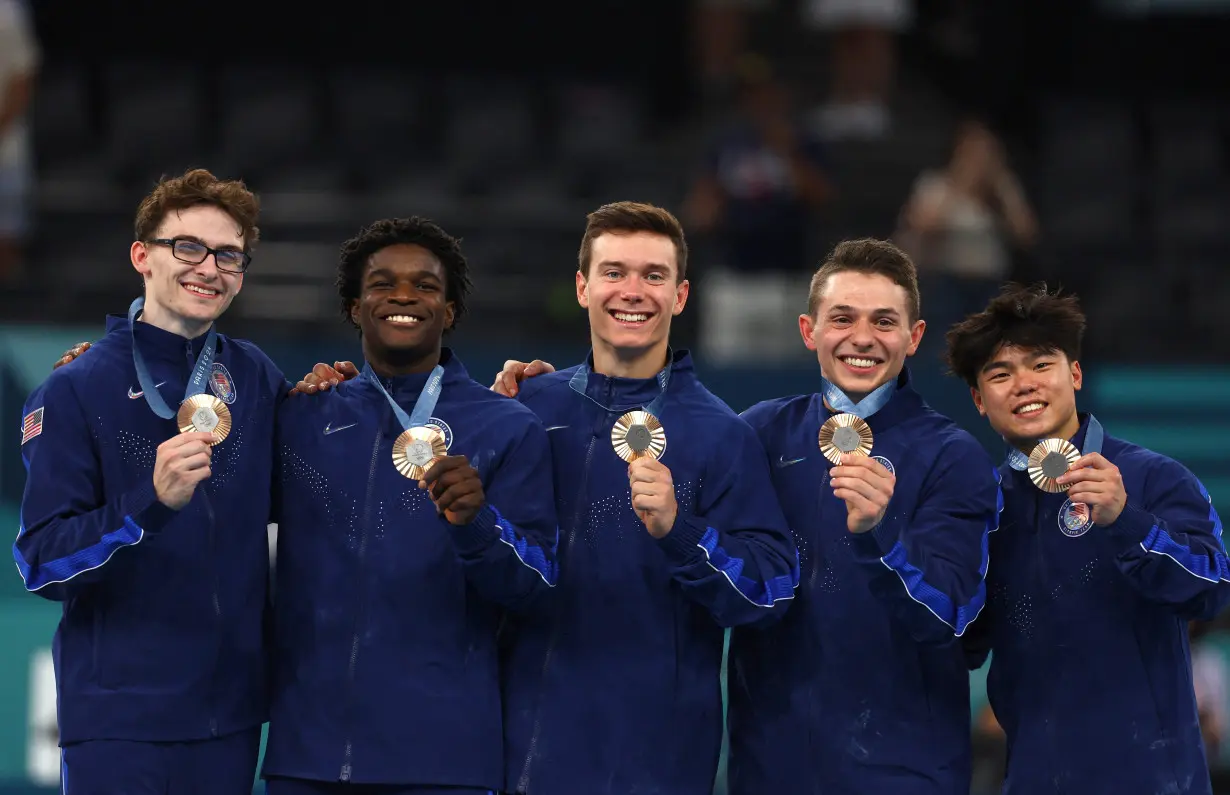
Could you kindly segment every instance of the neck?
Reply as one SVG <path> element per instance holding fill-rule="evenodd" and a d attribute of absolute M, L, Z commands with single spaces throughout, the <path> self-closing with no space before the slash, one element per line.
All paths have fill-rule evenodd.
<path fill-rule="evenodd" d="M 667 365 L 668 341 L 662 340 L 649 348 L 635 349 L 620 349 L 593 338 L 591 342 L 593 348 L 594 372 L 605 376 L 638 379 L 652 378 Z"/>
<path fill-rule="evenodd" d="M 207 332 L 213 321 L 203 321 L 184 318 L 173 313 L 156 303 L 152 303 L 147 300 L 136 320 L 188 339 L 194 339 Z"/>
<path fill-rule="evenodd" d="M 376 374 L 382 377 L 395 377 L 429 372 L 441 361 L 441 350 L 438 345 L 432 350 L 425 353 L 421 351 L 374 350 L 365 342 L 363 347 L 366 360 Z"/>

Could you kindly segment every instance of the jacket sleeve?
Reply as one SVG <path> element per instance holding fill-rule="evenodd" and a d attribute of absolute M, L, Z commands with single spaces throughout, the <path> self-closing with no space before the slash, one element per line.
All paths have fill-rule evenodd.
<path fill-rule="evenodd" d="M 1185 618 L 1213 619 L 1230 600 L 1230 568 L 1222 536 L 1222 524 L 1206 489 L 1186 468 L 1176 462 L 1167 460 L 1147 477 L 1143 499 L 1129 493 L 1127 504 L 1116 521 L 1102 529 L 1117 549 L 1116 562 L 1119 569 L 1145 598 L 1156 603 L 1176 607 Z"/>
<path fill-rule="evenodd" d="M 801 577 L 797 550 L 771 482 L 767 456 L 753 429 L 741 420 L 731 423 L 730 455 L 710 463 L 704 482 L 700 485 L 695 515 L 686 515 L 681 509 L 671 531 L 657 542 L 672 564 L 672 575 L 690 598 L 707 608 L 719 624 L 726 627 L 774 622 L 787 608 Z"/>
<path fill-rule="evenodd" d="M 850 537 L 856 559 L 870 575 L 870 589 L 889 609 L 897 622 L 919 643 L 946 644 L 963 635 L 985 605 L 990 534 L 996 530 L 1003 505 L 999 474 L 984 451 L 972 439 L 960 442 L 941 454 L 935 473 L 923 487 L 924 491 L 913 514 L 894 513 L 891 500 L 884 520 L 871 531 Z"/>
<path fill-rule="evenodd" d="M 545 430 L 536 418 L 531 418 L 514 448 L 504 455 L 489 474 L 483 472 L 485 461 L 471 461 L 483 477 L 486 504 L 470 524 L 463 526 L 448 525 L 455 548 L 465 568 L 468 581 L 484 597 L 513 611 L 526 611 L 544 593 L 556 585 L 558 578 L 557 552 L 559 535 L 555 507 L 551 452 Z"/>
<path fill-rule="evenodd" d="M 138 488 L 110 498 L 105 497 L 102 467 L 88 421 L 72 383 L 66 377 L 53 376 L 28 399 L 23 414 L 22 458 L 28 472 L 21 508 L 21 525 L 12 551 L 26 589 L 50 600 L 63 601 L 108 575 L 111 558 L 126 547 L 138 546 L 147 533 L 159 532 L 177 513 L 157 500 L 151 473 Z"/>

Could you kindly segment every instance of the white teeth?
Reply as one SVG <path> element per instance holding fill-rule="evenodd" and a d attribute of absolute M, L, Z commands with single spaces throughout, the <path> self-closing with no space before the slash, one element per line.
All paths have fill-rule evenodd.
<path fill-rule="evenodd" d="M 648 314 L 632 313 L 618 312 L 614 312 L 614 317 L 621 322 L 642 322 L 648 320 Z"/>
<path fill-rule="evenodd" d="M 866 368 L 874 367 L 877 363 L 875 360 L 855 357 L 844 357 L 843 361 L 855 367 Z"/>
<path fill-rule="evenodd" d="M 407 315 L 393 315 L 385 318 L 386 321 L 397 323 L 411 324 L 420 322 L 420 319 L 416 317 Z"/>
<path fill-rule="evenodd" d="M 219 291 L 201 287 L 195 285 L 185 284 L 184 287 L 190 291 L 205 296 L 215 296 L 219 294 Z"/>
<path fill-rule="evenodd" d="M 1016 409 L 1014 413 L 1020 414 L 1042 409 L 1045 405 L 1040 402 L 1032 402 Z"/>

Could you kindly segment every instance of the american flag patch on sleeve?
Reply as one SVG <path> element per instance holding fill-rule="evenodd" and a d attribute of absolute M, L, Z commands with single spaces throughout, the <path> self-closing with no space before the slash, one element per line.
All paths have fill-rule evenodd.
<path fill-rule="evenodd" d="M 24 417 L 22 424 L 22 445 L 41 434 L 43 427 L 43 421 L 44 407 L 39 407 Z"/>

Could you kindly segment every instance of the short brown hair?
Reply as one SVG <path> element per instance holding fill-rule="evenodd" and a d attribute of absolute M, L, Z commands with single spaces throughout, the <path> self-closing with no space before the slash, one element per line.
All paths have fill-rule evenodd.
<path fill-rule="evenodd" d="M 142 200 L 138 208 L 134 225 L 135 241 L 146 241 L 153 237 L 169 213 L 201 205 L 214 206 L 230 215 L 241 228 L 245 251 L 250 253 L 259 239 L 259 200 L 242 181 L 220 180 L 206 169 L 193 169 L 178 177 L 162 177 L 152 192 Z"/>
<path fill-rule="evenodd" d="M 853 271 L 861 273 L 882 275 L 903 288 L 907 296 L 907 310 L 911 324 L 921 317 L 921 303 L 916 268 L 909 256 L 901 249 L 889 241 L 870 238 L 841 241 L 832 250 L 811 279 L 808 303 L 808 315 L 815 317 L 819 307 L 820 297 L 830 277 L 840 272 Z"/>
<path fill-rule="evenodd" d="M 1046 353 L 1062 352 L 1071 362 L 1079 359 L 1087 321 L 1076 296 L 1049 290 L 1044 282 L 1032 286 L 1010 283 L 980 312 L 971 315 L 952 327 L 946 334 L 947 347 L 946 358 L 950 373 L 962 378 L 969 386 L 976 388 L 980 372 L 1002 347 L 1008 346 Z"/>
<path fill-rule="evenodd" d="M 605 233 L 625 234 L 647 232 L 661 235 L 671 240 L 676 250 L 677 280 L 682 282 L 686 277 L 688 248 L 682 226 L 676 217 L 667 210 L 650 204 L 624 201 L 605 205 L 587 215 L 587 224 L 581 243 L 578 257 L 580 273 L 588 277 L 591 262 L 593 242 L 598 237 Z"/>

